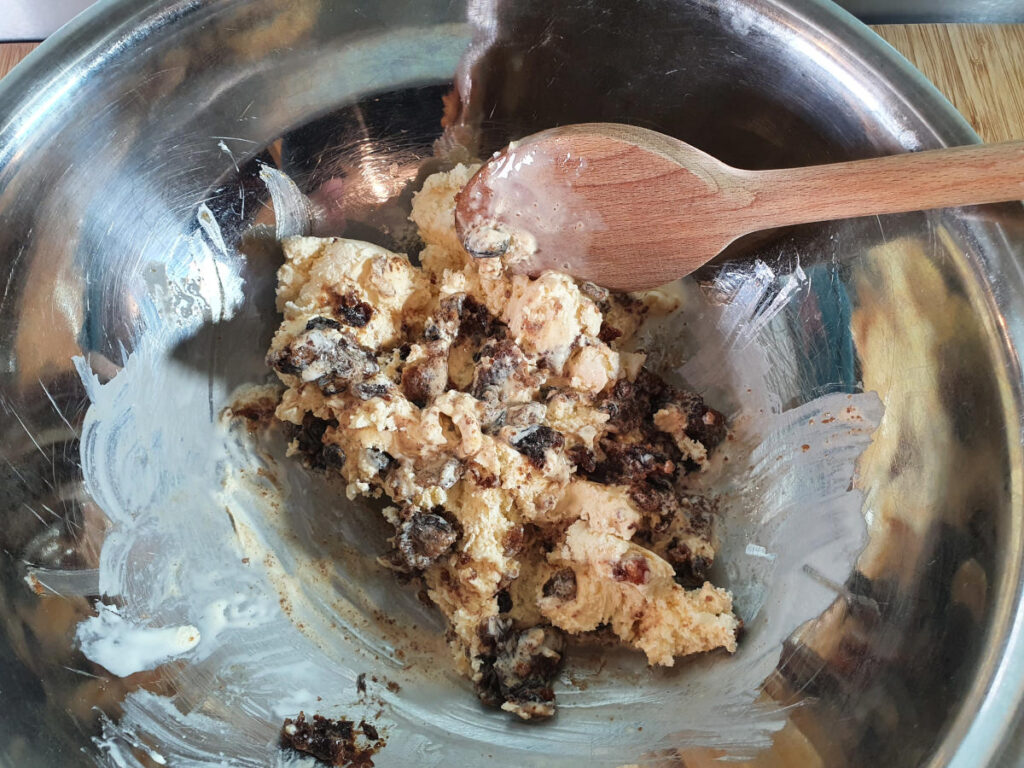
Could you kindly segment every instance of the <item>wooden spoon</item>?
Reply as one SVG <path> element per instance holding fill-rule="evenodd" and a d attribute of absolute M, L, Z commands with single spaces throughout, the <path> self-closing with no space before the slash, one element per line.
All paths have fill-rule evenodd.
<path fill-rule="evenodd" d="M 615 290 L 635 290 L 660 285 L 698 269 L 741 235 L 768 228 L 852 217 L 1024 199 L 1024 142 L 958 147 L 827 165 L 765 171 L 737 170 L 681 141 L 647 129 L 619 124 L 597 123 L 566 126 L 537 133 L 509 146 L 483 165 L 457 197 L 456 229 L 467 250 L 479 257 L 505 256 L 512 271 L 536 274 L 545 269 L 557 269 Z"/>

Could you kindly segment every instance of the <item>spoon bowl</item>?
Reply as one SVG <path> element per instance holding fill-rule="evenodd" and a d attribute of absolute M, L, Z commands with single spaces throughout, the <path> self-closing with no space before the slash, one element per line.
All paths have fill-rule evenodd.
<path fill-rule="evenodd" d="M 740 236 L 773 227 L 860 216 L 1024 199 L 1024 142 L 962 147 L 812 167 L 764 171 L 737 170 L 687 143 L 645 128 L 609 123 L 569 125 L 544 131 L 512 144 L 485 163 L 457 198 L 456 226 L 466 250 L 481 258 L 504 256 L 512 270 L 535 275 L 546 269 L 560 270 L 611 289 L 629 291 L 657 286 L 688 274 L 710 260 Z"/>

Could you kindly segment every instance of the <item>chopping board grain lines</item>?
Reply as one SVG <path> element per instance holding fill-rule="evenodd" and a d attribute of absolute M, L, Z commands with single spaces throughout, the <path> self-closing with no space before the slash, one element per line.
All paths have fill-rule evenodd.
<path fill-rule="evenodd" d="M 1024 138 L 1024 24 L 1009 25 L 959 24 L 881 25 L 873 29 L 924 73 L 968 120 L 985 142 L 991 143 Z"/>
<path fill-rule="evenodd" d="M 0 77 L 4 76 L 20 61 L 39 45 L 37 43 L 2 43 L 0 46 Z"/>

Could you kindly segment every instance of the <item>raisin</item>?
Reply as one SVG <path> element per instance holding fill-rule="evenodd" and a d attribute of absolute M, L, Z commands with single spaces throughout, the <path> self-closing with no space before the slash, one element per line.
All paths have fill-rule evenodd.
<path fill-rule="evenodd" d="M 343 378 L 332 376 L 322 376 L 314 381 L 324 396 L 333 396 L 345 391 L 347 383 Z"/>
<path fill-rule="evenodd" d="M 673 541 L 667 550 L 667 559 L 674 567 L 677 582 L 682 586 L 689 588 L 699 588 L 707 579 L 708 571 L 712 564 L 712 560 L 700 555 L 694 555 L 686 545 Z"/>
<path fill-rule="evenodd" d="M 368 739 L 375 741 L 379 741 L 380 739 L 379 733 L 375 726 L 372 725 L 364 720 L 360 722 L 359 726 L 364 736 Z"/>
<path fill-rule="evenodd" d="M 304 453 L 318 452 L 323 446 L 322 440 L 328 427 L 337 426 L 337 422 L 333 420 L 330 421 L 318 418 L 309 413 L 304 416 L 301 427 L 295 437 L 298 449 Z"/>
<path fill-rule="evenodd" d="M 542 589 L 542 593 L 544 597 L 554 597 L 564 601 L 571 601 L 576 598 L 577 590 L 577 582 L 574 570 L 570 568 L 565 568 L 558 571 L 547 580 Z"/>
<path fill-rule="evenodd" d="M 550 449 L 560 449 L 564 444 L 564 438 L 562 434 L 545 425 L 535 425 L 522 430 L 511 438 L 510 443 L 514 448 L 527 457 L 533 465 L 539 468 L 544 466 L 546 451 Z"/>
<path fill-rule="evenodd" d="M 423 336 L 424 340 L 431 342 L 440 340 L 442 336 L 440 328 L 435 323 L 428 321 L 425 326 Z"/>
<path fill-rule="evenodd" d="M 471 227 L 461 234 L 462 243 L 468 253 L 478 259 L 499 257 L 507 253 L 512 241 L 511 235 L 496 227 L 486 226 L 484 227 Z M 457 200 L 461 197 L 461 193 L 458 194 Z"/>
<path fill-rule="evenodd" d="M 283 374 L 292 375 L 300 375 L 309 365 L 312 361 L 313 357 L 308 350 L 296 350 L 289 346 L 276 355 L 268 355 L 267 360 L 268 365 Z"/>
<path fill-rule="evenodd" d="M 325 469 L 329 469 L 340 470 L 344 465 L 346 461 L 346 455 L 342 448 L 334 443 L 326 443 L 320 453 L 321 460 Z"/>

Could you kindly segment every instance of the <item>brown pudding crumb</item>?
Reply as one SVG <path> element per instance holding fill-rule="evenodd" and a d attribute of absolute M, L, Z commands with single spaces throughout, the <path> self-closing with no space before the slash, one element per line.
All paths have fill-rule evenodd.
<path fill-rule="evenodd" d="M 345 719 L 328 719 L 315 714 L 311 721 L 307 721 L 304 713 L 300 712 L 296 719 L 287 718 L 282 726 L 281 737 L 282 747 L 308 754 L 324 764 L 338 768 L 372 768 L 374 764 L 372 758 L 385 744 L 375 727 L 362 721 L 358 728 L 351 722 Z"/>

